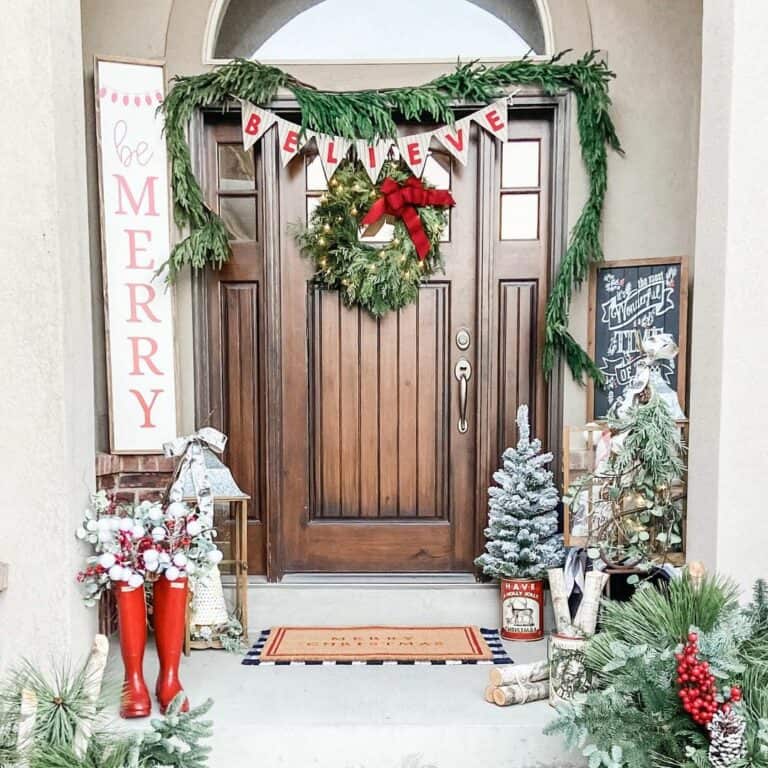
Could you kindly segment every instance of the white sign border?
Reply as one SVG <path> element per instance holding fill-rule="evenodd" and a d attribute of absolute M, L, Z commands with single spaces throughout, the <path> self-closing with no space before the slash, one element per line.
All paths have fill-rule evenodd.
<path fill-rule="evenodd" d="M 114 436 L 114 420 L 112 383 L 107 266 L 102 156 L 102 146 L 100 100 L 99 63 L 104 62 L 144 66 L 153 66 L 161 69 L 163 84 L 167 83 L 165 65 L 165 59 L 149 59 L 101 55 L 93 56 L 94 104 L 94 111 L 99 209 L 99 239 L 102 285 L 107 396 L 109 453 L 116 455 L 126 455 L 163 454 L 162 445 L 158 444 L 145 448 L 116 448 Z M 181 406 L 179 400 L 179 376 L 180 372 L 178 342 L 175 334 L 176 322 L 176 312 L 175 291 L 168 286 L 170 292 L 171 318 L 173 331 L 174 403 L 174 418 L 178 432 L 181 416 Z M 173 214 L 171 191 L 169 186 L 164 192 L 167 200 L 169 216 L 169 243 L 173 246 L 171 221 Z M 170 169 L 168 169 L 168 179 L 170 179 Z"/>

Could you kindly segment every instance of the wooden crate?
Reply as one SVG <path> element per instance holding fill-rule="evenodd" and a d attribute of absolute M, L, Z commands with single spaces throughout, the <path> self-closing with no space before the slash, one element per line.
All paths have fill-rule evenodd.
<path fill-rule="evenodd" d="M 564 428 L 562 450 L 563 489 L 565 495 L 573 483 L 583 476 L 595 472 L 597 446 L 601 438 L 609 429 L 606 421 L 598 421 L 582 426 L 568 426 Z M 590 537 L 590 523 L 594 494 L 587 492 L 588 498 L 581 501 L 587 505 L 573 510 L 568 502 L 564 506 L 564 539 L 567 547 L 586 547 Z M 681 551 L 675 551 L 668 554 L 667 561 L 675 565 L 681 565 L 685 562 L 687 503 L 687 473 L 675 493 L 683 496 L 683 520 L 681 528 Z M 681 420 L 676 423 L 682 431 L 683 443 L 687 446 L 688 430 L 688 420 Z"/>

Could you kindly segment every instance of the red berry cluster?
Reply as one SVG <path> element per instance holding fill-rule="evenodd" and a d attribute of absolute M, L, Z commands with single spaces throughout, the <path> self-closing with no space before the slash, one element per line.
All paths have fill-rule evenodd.
<path fill-rule="evenodd" d="M 681 653 L 676 654 L 677 666 L 677 683 L 680 688 L 679 695 L 684 709 L 698 725 L 705 726 L 709 724 L 717 710 L 730 711 L 730 703 L 741 701 L 741 689 L 734 685 L 730 690 L 729 701 L 718 701 L 714 675 L 710 671 L 708 662 L 698 659 L 698 635 L 693 632 L 688 635 L 687 641 Z"/>

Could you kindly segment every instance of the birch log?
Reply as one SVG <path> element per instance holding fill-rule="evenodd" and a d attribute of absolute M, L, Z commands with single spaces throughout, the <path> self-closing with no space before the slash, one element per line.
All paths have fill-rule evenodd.
<path fill-rule="evenodd" d="M 74 736 L 73 745 L 73 752 L 80 759 L 84 759 L 92 735 L 97 706 L 97 702 L 100 695 L 109 647 L 109 641 L 105 635 L 97 634 L 94 639 L 91 650 L 84 669 L 84 692 L 87 699 L 88 715 L 81 720 Z"/>
<path fill-rule="evenodd" d="M 556 627 L 558 634 L 573 634 L 572 621 L 565 585 L 564 570 L 561 568 L 547 570 L 550 587 L 555 618 Z"/>
<path fill-rule="evenodd" d="M 516 684 L 505 686 L 501 686 L 494 689 L 493 698 L 494 703 L 499 706 L 506 706 L 525 703 L 545 699 L 549 697 L 549 692 L 550 688 L 548 680 L 524 684 Z"/>
<path fill-rule="evenodd" d="M 32 740 L 34 729 L 38 705 L 36 693 L 30 689 L 21 689 L 20 713 L 17 730 L 17 747 L 20 752 L 29 746 Z"/>
<path fill-rule="evenodd" d="M 549 668 L 547 659 L 540 661 L 523 665 L 508 664 L 492 668 L 490 672 L 490 682 L 495 687 L 513 684 L 521 684 L 540 681 L 548 679 L 549 675 Z"/>
<path fill-rule="evenodd" d="M 494 703 L 493 695 L 496 688 L 497 687 L 493 685 L 488 685 L 485 690 L 484 695 L 485 700 L 489 703 Z"/>
<path fill-rule="evenodd" d="M 595 633 L 601 597 L 609 578 L 608 574 L 598 571 L 589 571 L 585 577 L 584 594 L 575 618 L 574 624 L 578 634 L 590 636 Z"/>

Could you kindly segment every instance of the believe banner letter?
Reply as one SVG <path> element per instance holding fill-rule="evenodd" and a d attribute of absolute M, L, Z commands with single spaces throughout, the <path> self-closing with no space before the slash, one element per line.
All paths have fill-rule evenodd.
<path fill-rule="evenodd" d="M 262 109 L 248 102 L 242 102 L 242 124 L 243 142 L 244 150 L 247 151 L 269 130 L 277 119 L 274 113 Z"/>

